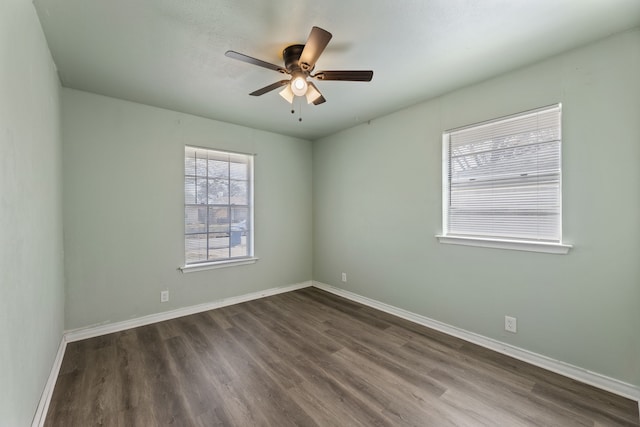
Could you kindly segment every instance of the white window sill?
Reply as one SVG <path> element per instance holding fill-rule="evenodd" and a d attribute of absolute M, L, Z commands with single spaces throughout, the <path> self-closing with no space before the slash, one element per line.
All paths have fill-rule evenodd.
<path fill-rule="evenodd" d="M 215 269 L 244 265 L 252 264 L 258 261 L 260 258 L 253 257 L 251 258 L 245 258 L 234 260 L 223 261 L 207 263 L 203 263 L 187 265 L 179 267 L 177 268 L 183 273 L 189 273 L 199 271 Z"/>
<path fill-rule="evenodd" d="M 439 242 L 445 244 L 452 244 L 490 248 L 538 252 L 554 254 L 567 254 L 573 246 L 559 243 L 552 243 L 532 241 L 525 241 L 502 239 L 496 239 L 469 237 L 437 235 L 435 235 Z"/>

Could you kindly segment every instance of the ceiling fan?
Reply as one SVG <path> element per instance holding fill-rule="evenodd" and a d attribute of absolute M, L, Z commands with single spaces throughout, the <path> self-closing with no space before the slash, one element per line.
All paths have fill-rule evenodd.
<path fill-rule="evenodd" d="M 362 70 L 322 71 L 312 74 L 317 60 L 324 50 L 332 37 L 331 33 L 321 28 L 313 26 L 305 45 L 297 44 L 286 47 L 283 51 L 284 67 L 260 60 L 229 49 L 225 54 L 228 57 L 290 75 L 290 79 L 281 80 L 250 93 L 253 96 L 259 96 L 281 87 L 286 86 L 279 94 L 292 104 L 295 96 L 306 97 L 308 104 L 320 105 L 326 101 L 314 83 L 307 79 L 311 78 L 321 80 L 348 81 L 360 81 L 367 82 L 372 80 L 373 70 Z"/>

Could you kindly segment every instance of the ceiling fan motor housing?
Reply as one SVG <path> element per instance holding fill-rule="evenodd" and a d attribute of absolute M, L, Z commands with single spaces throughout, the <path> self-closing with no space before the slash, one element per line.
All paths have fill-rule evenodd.
<path fill-rule="evenodd" d="M 302 69 L 299 60 L 305 45 L 298 44 L 289 46 L 283 50 L 283 57 L 286 69 L 291 73 L 301 69 L 306 72 L 311 71 L 311 69 L 307 67 L 306 70 L 303 64 Z"/>

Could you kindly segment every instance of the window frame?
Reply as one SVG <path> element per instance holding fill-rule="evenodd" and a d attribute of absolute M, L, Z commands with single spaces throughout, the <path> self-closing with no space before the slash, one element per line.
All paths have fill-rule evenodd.
<path fill-rule="evenodd" d="M 254 162 L 255 154 L 244 153 L 227 150 L 189 145 L 184 145 L 183 156 L 183 214 L 183 256 L 184 264 L 177 269 L 184 273 L 219 268 L 249 264 L 255 263 L 258 259 L 254 255 L 255 246 L 254 195 Z M 209 155 L 222 157 L 229 156 L 228 163 L 227 187 L 228 193 L 226 203 L 210 203 L 209 190 L 207 186 L 207 203 L 192 203 L 187 203 L 186 184 L 187 179 L 192 177 L 197 179 L 198 175 L 187 175 L 186 163 L 188 150 L 203 151 L 207 153 L 207 173 L 205 179 L 209 180 Z M 248 225 L 246 232 L 246 240 L 247 254 L 240 256 L 231 256 L 231 241 L 229 241 L 229 258 L 209 259 L 209 240 L 212 233 L 210 226 L 210 209 L 227 209 L 228 223 L 228 239 L 231 240 L 232 224 L 231 213 L 233 208 L 248 208 L 247 216 L 245 220 Z M 231 164 L 234 156 L 242 158 L 247 163 L 247 205 L 239 205 L 231 202 Z M 207 259 L 189 262 L 187 255 L 187 236 L 195 234 L 205 234 L 207 241 Z M 198 233 L 187 233 L 187 208 L 192 206 L 207 207 L 205 226 L 205 231 Z"/>
<path fill-rule="evenodd" d="M 529 116 L 535 113 L 558 108 L 561 122 L 562 112 L 562 104 L 558 103 L 505 116 L 469 125 L 447 130 L 442 133 L 442 232 L 435 235 L 440 243 L 491 248 L 560 254 L 566 254 L 573 246 L 562 241 L 562 233 L 563 229 L 562 220 L 562 205 L 563 201 L 562 188 L 562 123 L 560 124 L 559 159 L 560 165 L 558 189 L 559 193 L 559 235 L 557 241 L 539 240 L 515 237 L 497 237 L 460 234 L 451 234 L 449 228 L 449 213 L 451 180 L 450 175 L 450 138 L 452 133 L 482 127 L 489 125 Z"/>

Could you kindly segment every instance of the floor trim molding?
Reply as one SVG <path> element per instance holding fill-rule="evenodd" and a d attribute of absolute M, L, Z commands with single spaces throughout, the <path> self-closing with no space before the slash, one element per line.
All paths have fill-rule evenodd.
<path fill-rule="evenodd" d="M 640 387 L 564 362 L 490 338 L 459 328 L 364 296 L 314 280 L 313 286 L 342 297 L 371 307 L 439 331 L 531 364 L 567 377 L 636 401 L 640 410 Z"/>
<path fill-rule="evenodd" d="M 32 427 L 40 427 L 44 425 L 45 420 L 57 379 L 65 352 L 67 343 L 63 333 L 54 362 L 37 408 L 32 423 Z"/>
<path fill-rule="evenodd" d="M 227 306 L 262 298 L 278 294 L 292 291 L 312 286 L 312 280 L 287 286 L 272 288 L 237 296 L 230 297 L 214 301 L 176 309 L 123 321 L 107 324 L 75 329 L 66 331 L 64 335 L 67 342 L 72 342 L 108 334 L 151 324 Z"/>

